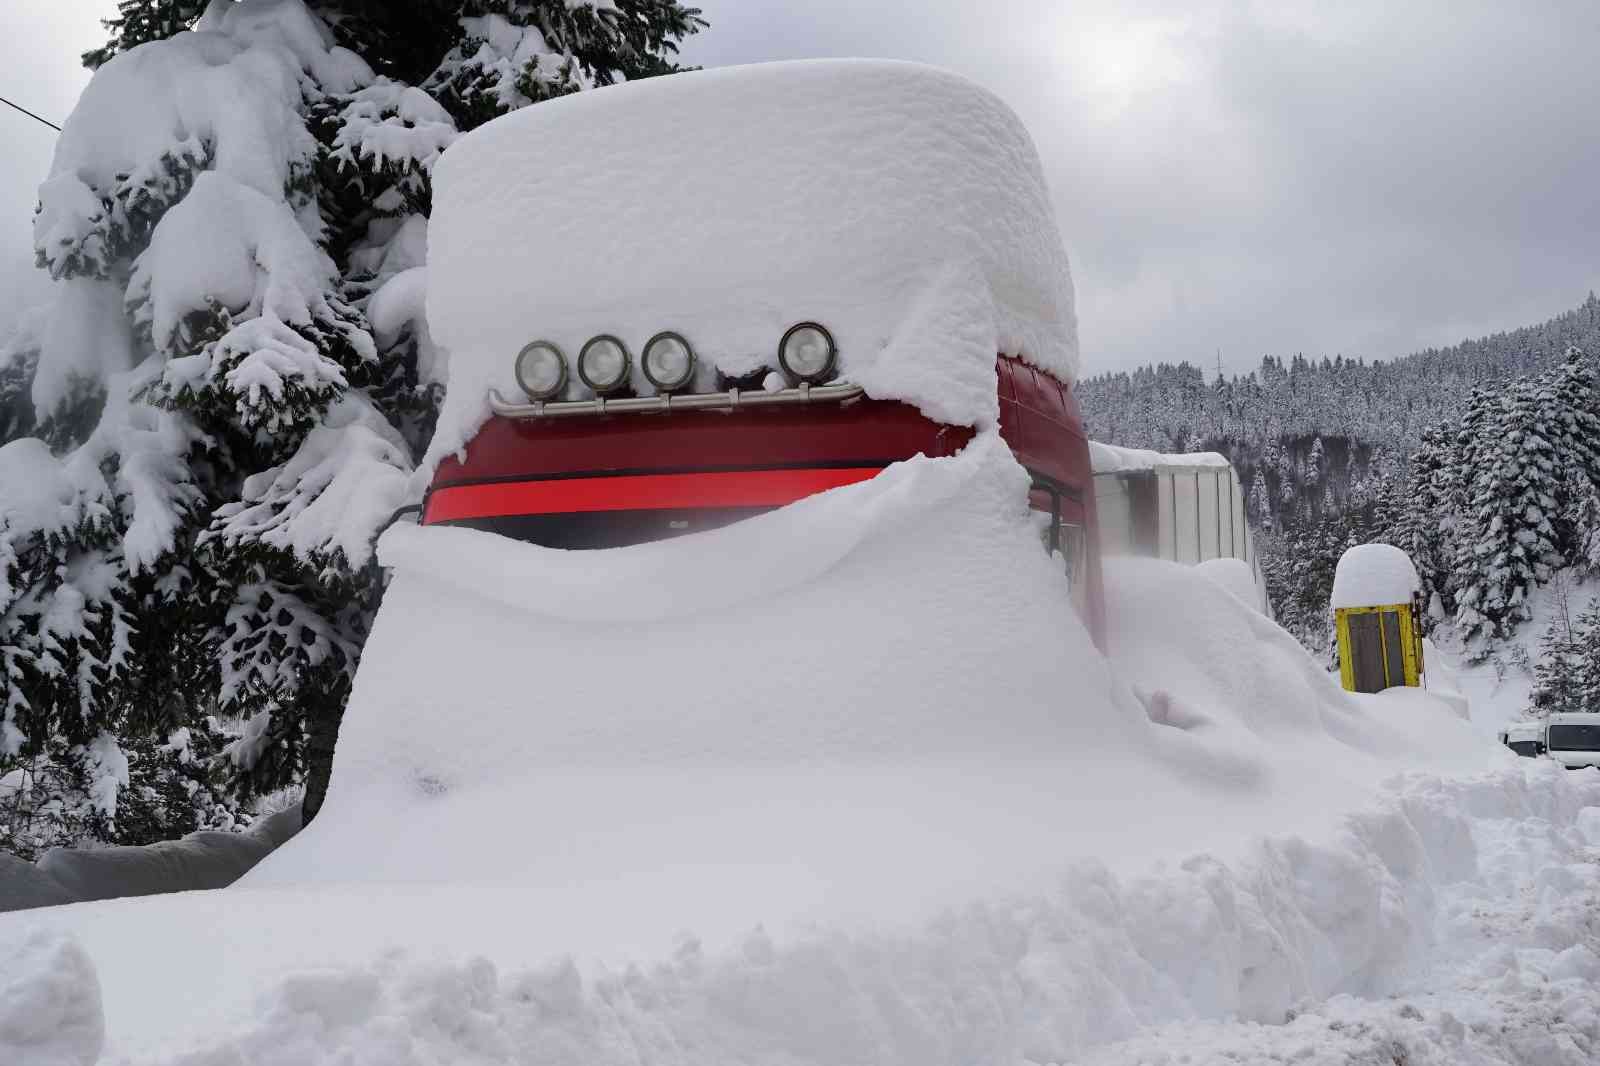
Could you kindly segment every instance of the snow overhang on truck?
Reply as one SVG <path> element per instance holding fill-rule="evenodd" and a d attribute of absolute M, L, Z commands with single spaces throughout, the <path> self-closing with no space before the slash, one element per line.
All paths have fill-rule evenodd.
<path fill-rule="evenodd" d="M 617 547 L 712 527 L 859 480 L 916 455 L 951 456 L 977 433 L 997 430 L 1031 475 L 1046 546 L 1062 555 L 1083 607 L 1100 615 L 1088 450 L 1069 388 L 1078 359 L 1070 275 L 1036 152 L 1018 119 L 991 94 L 955 76 L 909 63 L 820 60 L 698 72 L 582 93 L 497 119 L 457 142 L 436 167 L 427 306 L 432 337 L 450 352 L 449 391 L 429 459 L 435 470 L 423 522 L 470 525 L 555 547 Z"/>
<path fill-rule="evenodd" d="M 834 381 L 861 388 L 869 398 L 906 401 L 939 424 L 986 428 L 998 421 L 995 354 L 1007 353 L 1069 385 L 1077 370 L 1077 339 L 1070 274 L 1037 155 L 1020 121 L 993 95 L 961 78 L 916 64 L 830 59 L 691 72 L 576 94 L 502 117 L 461 138 L 435 168 L 427 310 L 431 336 L 450 353 L 449 392 L 430 458 L 434 463 L 467 443 L 491 413 L 491 390 L 510 407 L 576 403 L 618 412 L 700 404 L 688 396 L 740 389 L 740 403 L 757 393 Z"/>

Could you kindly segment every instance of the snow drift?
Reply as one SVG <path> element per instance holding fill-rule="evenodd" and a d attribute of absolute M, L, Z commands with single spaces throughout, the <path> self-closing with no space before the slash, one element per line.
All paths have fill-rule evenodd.
<path fill-rule="evenodd" d="M 1589 912 L 1600 890 L 1590 844 L 1600 843 L 1600 777 L 1533 763 L 1457 780 L 1405 775 L 1318 839 L 1278 834 L 1227 858 L 1203 852 L 1129 876 L 1092 861 L 1068 866 L 1048 892 L 992 896 L 920 924 L 887 928 L 820 927 L 783 937 L 755 927 L 723 949 L 684 934 L 673 949 L 613 966 L 494 945 L 442 953 L 423 947 L 431 920 L 468 901 L 446 889 L 397 909 L 388 893 L 356 897 L 291 889 L 200 894 L 37 912 L 29 925 L 0 920 L 0 948 L 11 962 L 0 982 L 0 1061 L 89 1064 L 105 1042 L 117 1062 L 195 1066 L 290 1066 L 326 1062 L 504 1063 L 535 1050 L 541 1063 L 673 1066 L 1068 1062 L 1147 1063 L 1234 1061 L 1481 1063 L 1581 1066 L 1600 1041 L 1600 958 Z M 172 1012 L 170 990 L 150 987 L 150 951 L 195 989 L 206 989 L 209 1012 Z M 388 935 L 409 948 L 348 957 L 340 943 L 406 916 Z M 481 920 L 509 932 L 539 904 L 525 896 Z M 1453 1000 L 1421 995 L 1441 973 L 1461 986 Z M 1389 1049 L 1389 1058 L 1339 1053 L 1369 1041 Z M 1347 999 L 1307 1010 L 1328 995 L 1371 999 L 1367 1010 Z M 1227 1054 L 1234 1047 L 1277 1048 L 1249 1059 Z"/>
<path fill-rule="evenodd" d="M 508 886 L 541 903 L 509 936 L 531 951 L 660 951 L 666 930 L 690 927 L 708 944 L 726 944 L 757 923 L 775 931 L 818 920 L 907 921 L 985 894 L 1045 888 L 1073 855 L 1127 865 L 1180 848 L 1233 846 L 1244 832 L 1317 824 L 1363 800 L 1397 765 L 1476 769 L 1495 752 L 1428 701 L 1400 710 L 1345 695 L 1280 629 L 1202 575 L 1172 565 L 1130 562 L 1113 571 L 1115 671 L 1094 649 L 1027 517 L 1026 476 L 991 432 L 954 459 L 900 463 L 878 477 L 706 535 L 597 553 L 558 552 L 467 530 L 396 527 L 379 546 L 395 575 L 346 715 L 330 795 L 317 823 L 244 879 L 251 886 L 439 884 L 469 877 L 488 900 Z M 482 942 L 477 917 L 430 919 L 439 945 Z M 1231 660 L 1252 648 L 1248 670 Z"/>
<path fill-rule="evenodd" d="M 73 902 L 221 888 L 231 885 L 300 829 L 300 809 L 295 805 L 262 818 L 246 832 L 198 831 L 179 839 L 143 846 L 92 848 L 54 848 L 44 853 L 36 866 L 39 874 L 56 882 Z"/>
<path fill-rule="evenodd" d="M 839 343 L 842 372 L 876 396 L 908 400 L 938 421 L 992 426 L 997 419 L 995 352 L 1014 353 L 1068 381 L 1076 375 L 1077 349 L 1071 278 L 1036 151 L 1016 116 L 988 92 L 954 75 L 904 62 L 829 60 L 725 68 L 608 87 L 555 100 L 496 119 L 453 144 L 435 168 L 427 315 L 433 338 L 451 352 L 449 392 L 432 457 L 458 449 L 487 415 L 486 389 L 520 397 L 512 371 L 515 353 L 536 337 L 554 341 L 573 359 L 586 339 L 605 331 L 623 339 L 637 356 L 647 338 L 667 328 L 687 336 L 706 364 L 738 376 L 776 365 L 776 348 L 785 328 L 807 318 L 826 324 Z M 653 391 L 635 366 L 635 389 Z"/>
<path fill-rule="evenodd" d="M 1577 786 L 1504 771 L 1467 787 L 1428 778 L 1394 791 L 1381 784 L 1403 768 L 1457 776 L 1516 761 L 1424 694 L 1404 702 L 1345 694 L 1281 629 L 1196 569 L 1140 559 L 1107 566 L 1111 661 L 1094 650 L 1027 512 L 1027 476 L 991 430 L 953 459 L 912 459 L 874 478 L 717 531 L 606 552 L 559 552 L 467 530 L 396 527 L 378 549 L 395 573 L 346 713 L 331 790 L 317 821 L 227 891 L 59 907 L 0 918 L 0 942 L 29 937 L 38 966 L 15 979 L 22 991 L 103 1020 L 110 1048 L 134 1061 L 239 1064 L 415 1054 L 468 1063 L 536 1044 L 560 1061 L 1054 1061 L 1165 1021 L 1229 1014 L 1274 1021 L 1297 997 L 1390 989 L 1429 951 L 1438 886 L 1479 875 L 1463 804 L 1478 801 L 1495 818 L 1544 805 L 1568 823 L 1585 801 Z M 148 969 L 153 956 L 184 977 L 191 994 L 181 1011 Z M 52 1047 L 36 1028 L 10 1046 Z"/>

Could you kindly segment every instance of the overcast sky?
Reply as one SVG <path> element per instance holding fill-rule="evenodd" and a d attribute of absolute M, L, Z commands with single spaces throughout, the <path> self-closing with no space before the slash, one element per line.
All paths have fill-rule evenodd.
<path fill-rule="evenodd" d="M 1180 359 L 1244 369 L 1268 352 L 1385 357 L 1537 321 L 1575 305 L 1600 282 L 1599 6 L 1591 1 L 1300 3 L 1278 2 L 1074 3 L 1069 0 L 806 0 L 700 0 L 713 26 L 684 49 L 688 61 L 709 65 L 812 56 L 883 56 L 926 61 L 958 71 L 999 93 L 1026 121 L 1042 154 L 1075 273 L 1085 365 L 1089 371 Z M 76 55 L 101 39 L 96 19 L 114 8 L 111 0 L 0 0 L 0 92 L 60 122 L 86 79 Z M 0 319 L 27 271 L 33 190 L 48 168 L 52 133 L 0 108 Z"/>

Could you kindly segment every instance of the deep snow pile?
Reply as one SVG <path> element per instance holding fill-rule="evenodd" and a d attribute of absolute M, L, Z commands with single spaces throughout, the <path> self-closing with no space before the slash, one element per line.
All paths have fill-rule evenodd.
<path fill-rule="evenodd" d="M 1401 767 L 1457 776 L 1496 767 L 1489 817 L 1534 810 L 1562 825 L 1585 800 L 1559 780 L 1536 778 L 1430 698 L 1349 696 L 1272 623 L 1194 569 L 1129 559 L 1107 569 L 1113 660 L 1096 655 L 1028 521 L 1025 476 L 992 433 L 956 458 L 899 464 L 882 476 L 716 532 L 599 554 L 555 552 L 463 530 L 396 528 L 379 549 L 396 574 L 351 699 L 328 803 L 312 826 L 226 892 L 115 901 L 3 917 L 0 937 L 67 936 L 92 958 L 113 1051 L 162 1063 L 186 1048 L 212 1049 L 188 1063 L 270 1063 L 354 1055 L 472 1062 L 536 1043 L 558 1061 L 1000 1061 L 1060 1058 L 1165 1021 L 1233 1013 L 1272 1022 L 1298 997 L 1388 989 L 1427 952 L 1436 887 L 1476 875 L 1467 817 L 1457 808 L 1381 788 Z M 185 1009 L 149 973 L 153 957 L 186 983 Z"/>
<path fill-rule="evenodd" d="M 1071 279 L 1039 161 L 1021 121 L 990 93 L 954 75 L 910 63 L 830 59 L 726 68 L 603 88 L 551 101 L 495 120 L 456 142 L 435 168 L 427 317 L 434 339 L 450 351 L 450 391 L 431 454 L 435 459 L 464 443 L 485 415 L 488 387 L 519 398 L 512 365 L 519 349 L 536 338 L 554 341 L 572 360 L 589 337 L 611 332 L 635 353 L 635 389 L 653 391 L 636 366 L 644 342 L 661 329 L 683 332 L 706 364 L 739 376 L 773 366 L 784 329 L 806 318 L 826 324 L 838 342 L 843 373 L 875 395 L 907 400 L 947 423 L 993 425 L 998 416 L 993 365 L 996 351 L 1016 354 L 1068 381 L 1076 375 L 1077 348 Z M 569 396 L 583 388 L 573 374 Z"/>
<path fill-rule="evenodd" d="M 1331 609 L 1378 606 L 1409 603 L 1421 587 L 1417 572 L 1411 560 L 1402 549 L 1389 544 L 1373 543 L 1352 546 L 1343 553 L 1336 567 L 1330 605 Z"/>
<path fill-rule="evenodd" d="M 1532 761 L 1460 780 L 1405 774 L 1318 840 L 1292 835 L 1262 839 L 1231 860 L 1200 852 L 1129 877 L 1090 860 L 1069 866 L 1047 892 L 993 896 L 912 926 L 854 928 L 827 925 L 780 937 L 754 926 L 727 948 L 712 949 L 688 933 L 649 962 L 604 966 L 551 954 L 417 951 L 418 927 L 401 927 L 392 938 L 411 947 L 347 960 L 305 944 L 306 961 L 286 968 L 229 919 L 247 905 L 275 939 L 328 939 L 361 914 L 351 901 L 308 892 L 217 893 L 45 912 L 30 928 L 0 923 L 0 940 L 12 962 L 0 992 L 0 1061 L 93 1063 L 104 1024 L 110 1061 L 191 1066 L 284 1066 L 328 1062 L 396 1062 L 605 1064 L 1049 1063 L 1315 1063 L 1578 1065 L 1600 1050 L 1600 958 L 1593 914 L 1600 901 L 1600 774 L 1575 775 Z M 151 963 L 126 956 L 179 934 L 163 966 L 195 990 L 214 974 L 191 970 L 196 928 L 224 934 L 236 984 L 245 965 L 260 1001 L 230 1018 L 135 1014 L 124 1001 Z M 520 894 L 498 917 L 508 931 L 544 904 L 539 894 Z M 462 901 L 437 889 L 410 909 L 422 924 Z"/>
<path fill-rule="evenodd" d="M 46 852 L 37 863 L 37 874 L 60 886 L 72 902 L 219 888 L 232 884 L 299 830 L 302 821 L 298 803 L 261 818 L 245 832 L 197 831 L 179 839 L 142 846 L 91 848 L 55 848 Z"/>
<path fill-rule="evenodd" d="M 1216 558 L 1203 561 L 1196 566 L 1197 571 L 1220 585 L 1240 600 L 1266 614 L 1265 590 L 1256 583 L 1255 571 L 1250 563 L 1234 558 Z"/>
<path fill-rule="evenodd" d="M 1428 801 L 1462 807 L 1472 813 L 1471 834 L 1477 857 L 1477 876 L 1438 887 L 1433 905 L 1432 930 L 1438 943 L 1434 956 L 1375 1000 L 1346 991 L 1324 1003 L 1302 1003 L 1284 1025 L 1212 1020 L 1167 1025 L 1099 1049 L 1082 1060 L 1083 1066 L 1164 1066 L 1184 1062 L 1266 1066 L 1291 1062 L 1300 1066 L 1346 1066 L 1351 1063 L 1400 1063 L 1406 1066 L 1584 1066 L 1600 1059 L 1600 824 L 1600 781 L 1588 773 L 1574 790 L 1564 772 L 1542 761 L 1529 771 L 1533 781 L 1544 780 L 1556 797 L 1529 792 L 1527 808 L 1503 804 L 1504 793 L 1486 781 L 1468 788 L 1429 788 Z M 1574 817 L 1559 809 L 1573 790 L 1589 804 Z"/>
<path fill-rule="evenodd" d="M 297 832 L 302 822 L 298 803 L 259 818 L 246 832 L 198 831 L 181 838 L 147 845 L 92 848 L 51 848 L 35 863 L 0 852 L 0 912 L 94 900 L 227 887 Z M 0 796 L 6 782 L 0 778 Z"/>

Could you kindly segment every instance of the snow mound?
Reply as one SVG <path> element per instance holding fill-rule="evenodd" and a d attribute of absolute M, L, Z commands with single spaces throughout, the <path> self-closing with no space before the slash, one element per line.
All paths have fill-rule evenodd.
<path fill-rule="evenodd" d="M 311 1061 L 387 1061 L 406 1048 L 421 1061 L 498 1061 L 537 1047 L 559 1062 L 760 1063 L 1072 1061 L 1087 1049 L 1171 1021 L 1226 1016 L 1277 1022 L 1298 997 L 1389 992 L 1431 952 L 1440 886 L 1467 879 L 1496 889 L 1518 855 L 1498 866 L 1473 851 L 1473 818 L 1545 818 L 1525 839 L 1548 867 L 1572 865 L 1576 809 L 1600 799 L 1600 779 L 1523 765 L 1421 691 L 1403 703 L 1347 694 L 1280 628 L 1191 567 L 1128 559 L 1106 566 L 1112 660 L 1099 656 L 1071 607 L 1065 578 L 1042 551 L 1027 508 L 1028 478 L 992 430 L 951 459 L 921 459 L 722 530 L 606 552 L 560 552 L 457 529 L 396 527 L 378 545 L 393 575 L 345 716 L 328 800 L 313 824 L 226 891 L 112 901 L 0 917 L 0 932 L 72 933 L 96 961 L 117 1054 L 136 1062 L 263 1066 Z M 194 993 L 180 1006 L 148 970 L 159 955 Z"/>
<path fill-rule="evenodd" d="M 1304 810 L 1359 800 L 1398 765 L 1477 768 L 1498 753 L 1428 700 L 1399 715 L 1345 695 L 1284 631 L 1205 577 L 1177 565 L 1129 563 L 1107 573 L 1114 606 L 1114 671 L 1095 650 L 1029 523 L 1025 474 L 992 431 L 953 458 L 898 463 L 879 476 L 717 531 L 599 553 L 554 551 L 467 529 L 394 527 L 379 544 L 379 560 L 394 572 L 346 714 L 329 797 L 315 824 L 246 878 L 253 886 L 330 882 L 436 882 L 458 868 L 519 885 L 532 878 L 563 900 L 573 892 L 683 901 L 711 869 L 747 903 L 696 916 L 721 930 L 746 905 L 749 922 L 808 912 L 903 910 L 896 887 L 932 903 L 1038 878 L 1044 855 L 1141 853 L 1213 832 L 1219 808 L 1271 827 L 1306 772 L 1326 786 Z M 1099 818 L 1063 824 L 1056 813 L 1100 804 L 1139 780 L 1137 809 L 1152 828 L 1136 842 Z M 635 907 L 601 936 L 649 936 L 651 908 Z M 894 870 L 873 858 L 882 839 L 898 841 Z M 506 837 L 541 839 L 540 849 L 501 848 Z M 551 852 L 566 856 L 556 884 L 547 883 Z"/>
<path fill-rule="evenodd" d="M 1250 564 L 1236 558 L 1217 558 L 1204 561 L 1196 565 L 1196 570 L 1225 589 L 1239 600 L 1260 611 L 1262 592 L 1256 585 L 1254 572 Z"/>
<path fill-rule="evenodd" d="M 0 852 L 0 913 L 72 902 L 76 899 L 66 888 L 47 874 L 41 872 L 35 864 L 8 853 Z"/>
<path fill-rule="evenodd" d="M 996 352 L 1014 353 L 1068 381 L 1077 373 L 1077 341 L 1070 274 L 1036 151 L 1017 117 L 994 96 L 959 77 L 915 64 L 829 59 L 688 72 L 566 96 L 498 118 L 452 144 L 435 168 L 427 317 L 435 339 L 451 352 L 450 388 L 432 455 L 447 454 L 469 438 L 486 415 L 486 389 L 520 396 L 512 371 L 515 354 L 535 337 L 555 341 L 572 360 L 587 339 L 603 331 L 622 337 L 635 355 L 655 332 L 671 329 L 686 335 L 704 361 L 737 376 L 775 365 L 777 344 L 786 328 L 807 318 L 826 324 L 839 344 L 842 372 L 876 396 L 907 400 L 942 421 L 991 427 L 998 417 L 993 364 Z M 652 391 L 638 373 L 635 388 Z"/>
<path fill-rule="evenodd" d="M 0 1062 L 30 1066 L 92 1066 L 100 1057 L 106 1035 L 100 988 L 93 962 L 76 940 L 69 935 L 38 930 L 14 939 L 0 937 L 0 957 L 6 960 L 0 971 Z"/>
<path fill-rule="evenodd" d="M 1407 554 L 1396 546 L 1374 543 L 1353 546 L 1345 551 L 1337 565 L 1330 605 L 1333 609 L 1378 606 L 1408 603 L 1421 586 L 1415 567 Z"/>
<path fill-rule="evenodd" d="M 841 1062 L 1060 1062 L 1131 1063 L 1222 1062 L 1582 1063 L 1600 1032 L 1600 960 L 1590 912 L 1600 894 L 1600 872 L 1578 827 L 1600 802 L 1600 775 L 1568 775 L 1545 763 L 1456 779 L 1404 774 L 1318 838 L 1277 833 L 1230 855 L 1203 852 L 1127 874 L 1092 861 L 1073 864 L 1044 892 L 1000 894 L 904 927 L 817 927 L 786 936 L 752 926 L 727 945 L 713 946 L 688 933 L 656 955 L 608 965 L 524 945 L 515 927 L 538 914 L 542 897 L 523 895 L 501 943 L 442 952 L 416 948 L 436 917 L 452 921 L 465 884 L 433 888 L 400 911 L 389 893 L 357 897 L 283 890 L 178 897 L 39 914 L 34 937 L 56 937 L 71 918 L 102 957 L 112 1049 L 132 1064 L 279 1066 L 309 1062 L 501 1062 L 538 1047 L 540 1061 L 591 1064 L 831 1066 Z M 252 985 L 229 1012 L 172 1014 L 168 989 L 150 988 L 145 951 L 161 948 L 196 987 Z M 404 920 L 409 949 L 345 959 L 335 946 L 351 930 Z M 207 935 L 246 906 L 271 930 L 272 953 L 235 936 L 226 946 Z M 1429 995 L 1419 977 L 1443 974 L 1446 995 Z"/>
<path fill-rule="evenodd" d="M 74 902 L 221 888 L 232 884 L 300 829 L 299 807 L 291 807 L 263 819 L 247 832 L 198 831 L 176 840 L 147 845 L 83 849 L 55 848 L 46 852 L 38 861 L 37 870 L 63 888 Z"/>
<path fill-rule="evenodd" d="M 951 756 L 987 750 L 1062 746 L 1092 727 L 1115 730 L 1108 677 L 1025 520 L 1026 476 L 994 432 L 952 460 L 912 459 L 875 478 L 706 534 L 600 552 L 560 552 L 465 528 L 395 527 L 380 541 L 379 559 L 396 574 L 364 655 L 364 669 L 342 725 L 336 789 L 364 787 L 378 779 L 476 787 L 541 768 L 690 761 L 717 764 Z M 1015 604 L 1001 625 L 983 602 L 1001 594 Z M 431 723 L 450 713 L 451 744 L 441 745 Z M 1051 669 L 1022 669 L 1020 655 L 1047 657 Z M 916 623 L 927 612 L 942 619 L 937 628 Z"/>

